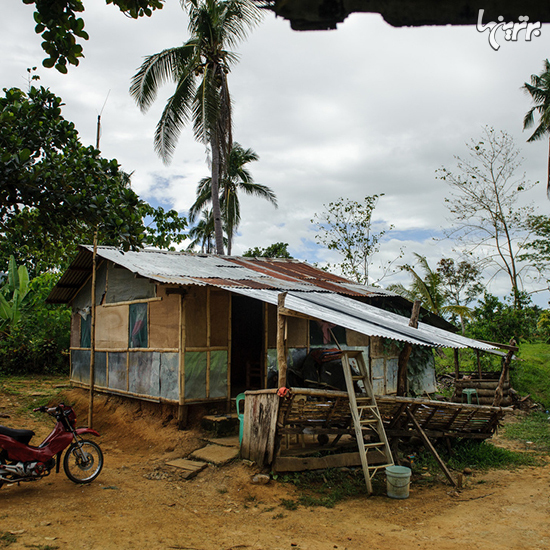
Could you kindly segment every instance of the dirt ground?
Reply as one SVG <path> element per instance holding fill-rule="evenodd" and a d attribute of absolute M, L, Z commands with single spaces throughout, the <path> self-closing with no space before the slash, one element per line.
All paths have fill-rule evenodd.
<path fill-rule="evenodd" d="M 272 550 L 287 549 L 320 550 L 336 549 L 361 550 L 403 549 L 450 550 L 469 548 L 488 550 L 522 549 L 543 550 L 550 548 L 550 461 L 541 466 L 474 474 L 467 477 L 464 489 L 458 492 L 443 482 L 430 485 L 412 480 L 409 499 L 391 499 L 383 494 L 346 500 L 331 509 L 320 507 L 288 510 L 281 503 L 282 499 L 295 499 L 295 487 L 272 481 L 266 485 L 251 484 L 251 478 L 258 470 L 238 460 L 224 466 L 209 466 L 190 481 L 179 480 L 177 471 L 165 465 L 166 460 L 183 457 L 205 444 L 198 430 L 178 431 L 173 420 L 136 404 L 97 397 L 94 427 L 102 433 L 99 442 L 104 452 L 105 466 L 99 477 L 90 485 L 78 486 L 69 481 L 61 471 L 35 483 L 4 485 L 0 490 L 0 548 L 21 549 L 93 549 Z M 35 444 L 50 431 L 51 424 L 37 420 L 22 408 L 20 395 L 0 393 L 0 423 L 11 427 L 30 428 L 37 432 Z M 65 398 L 74 404 L 82 426 L 86 422 L 87 398 L 76 390 L 67 390 Z"/>

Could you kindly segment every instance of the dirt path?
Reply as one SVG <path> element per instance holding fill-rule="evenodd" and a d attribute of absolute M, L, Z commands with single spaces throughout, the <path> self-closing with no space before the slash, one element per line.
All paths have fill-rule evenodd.
<path fill-rule="evenodd" d="M 457 492 L 447 485 L 437 484 L 431 487 L 412 483 L 409 499 L 395 500 L 382 495 L 350 499 L 330 509 L 320 507 L 289 510 L 281 505 L 281 500 L 295 498 L 294 487 L 272 482 L 265 486 L 252 484 L 250 480 L 256 470 L 239 461 L 223 467 L 210 466 L 191 481 L 179 480 L 176 471 L 163 465 L 167 459 L 185 455 L 202 445 L 198 431 L 178 432 L 170 420 L 151 417 L 139 406 L 124 406 L 99 398 L 95 426 L 102 434 L 100 442 L 105 454 L 105 467 L 99 478 L 88 486 L 76 486 L 62 472 L 35 483 L 5 486 L 0 489 L 0 535 L 11 532 L 17 541 L 0 541 L 12 550 L 35 548 L 43 550 L 64 549 L 115 549 L 272 550 L 287 549 L 318 550 L 338 549 L 361 550 L 403 549 L 450 550 L 469 548 L 488 550 L 524 549 L 547 550 L 550 546 L 550 464 L 511 471 L 496 471 L 470 476 L 464 490 Z M 39 438 L 48 433 L 50 426 L 32 419 L 28 413 L 19 412 L 18 397 L 0 394 L 0 412 L 11 416 L 0 423 L 15 427 L 33 427 Z M 71 391 L 80 419 L 85 418 L 85 400 Z"/>

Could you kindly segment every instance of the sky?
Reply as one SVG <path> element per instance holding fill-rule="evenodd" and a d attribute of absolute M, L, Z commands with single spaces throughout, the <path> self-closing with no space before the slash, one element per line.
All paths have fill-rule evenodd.
<path fill-rule="evenodd" d="M 261 159 L 249 166 L 255 180 L 270 187 L 277 194 L 278 208 L 259 198 L 241 197 L 242 221 L 232 249 L 236 256 L 255 246 L 266 247 L 275 242 L 286 242 L 293 257 L 312 263 L 338 262 L 335 256 L 315 243 L 316 230 L 310 219 L 339 197 L 360 201 L 367 195 L 383 194 L 373 214 L 377 230 L 395 226 L 386 235 L 380 251 L 380 261 L 396 260 L 402 248 L 405 255 L 394 264 L 414 263 L 413 253 L 425 255 L 433 268 L 441 257 L 457 257 L 454 242 L 441 237 L 453 225 L 444 201 L 449 194 L 448 185 L 435 177 L 441 166 L 456 172 L 456 157 L 468 156 L 467 142 L 480 139 L 484 125 L 511 134 L 523 158 L 522 169 L 530 182 L 546 181 L 548 145 L 544 142 L 527 144 L 521 121 L 532 103 L 520 88 L 532 75 L 540 73 L 550 50 L 550 25 L 545 25 L 529 42 L 521 32 L 516 41 L 505 41 L 503 30 L 495 35 L 500 46 L 497 52 L 489 45 L 489 32 L 479 32 L 475 26 L 392 28 L 378 14 L 352 14 L 333 31 L 292 31 L 289 22 L 267 11 L 262 22 L 236 50 L 241 58 L 228 77 L 234 105 L 234 140 L 256 151 Z M 166 84 L 151 109 L 143 115 L 128 93 L 130 81 L 146 56 L 187 41 L 187 19 L 177 0 L 167 0 L 164 9 L 136 22 L 101 0 L 85 0 L 85 26 L 91 38 L 84 45 L 85 58 L 65 76 L 42 66 L 41 38 L 34 33 L 33 8 L 17 0 L 7 0 L 0 23 L 0 76 L 2 87 L 28 88 L 27 68 L 37 66 L 42 84 L 64 99 L 63 117 L 74 122 L 84 144 L 95 146 L 97 119 L 101 113 L 101 152 L 107 158 L 116 158 L 126 172 L 133 172 L 132 188 L 151 204 L 174 208 L 184 216 L 194 200 L 198 181 L 209 173 L 205 148 L 194 141 L 191 128 L 184 128 L 171 165 L 165 165 L 153 150 L 153 133 L 167 98 L 174 90 Z M 544 183 L 538 183 L 520 201 L 534 204 L 540 214 L 550 214 Z M 501 297 L 510 291 L 505 279 L 498 277 L 487 284 L 490 291 Z M 398 273 L 381 283 L 409 282 L 408 275 Z M 548 292 L 534 294 L 536 304 L 548 306 Z"/>

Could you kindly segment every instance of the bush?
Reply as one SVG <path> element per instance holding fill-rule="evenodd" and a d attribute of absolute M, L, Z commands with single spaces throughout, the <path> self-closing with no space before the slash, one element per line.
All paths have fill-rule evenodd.
<path fill-rule="evenodd" d="M 71 313 L 69 307 L 47 304 L 45 301 L 60 275 L 49 273 L 45 273 L 33 279 L 29 286 L 29 296 L 18 322 L 4 328 L 3 332 L 0 338 L 0 374 L 48 374 L 68 372 L 68 353 L 70 334 L 70 323 Z"/>

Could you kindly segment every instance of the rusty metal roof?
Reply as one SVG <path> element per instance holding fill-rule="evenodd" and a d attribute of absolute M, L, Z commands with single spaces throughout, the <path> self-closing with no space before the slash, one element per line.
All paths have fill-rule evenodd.
<path fill-rule="evenodd" d="M 268 289 L 283 292 L 293 291 L 306 292 L 320 291 L 358 297 L 385 296 L 397 296 L 396 294 L 374 287 L 363 286 L 295 259 L 248 258 L 173 252 L 149 249 L 124 252 L 114 247 L 100 246 L 98 250 L 98 258 L 113 262 L 137 275 L 162 283 L 181 285 L 210 285 L 229 289 L 233 288 Z M 81 246 L 76 257 L 48 297 L 50 303 L 69 303 L 91 274 L 92 264 L 92 246 Z"/>
<path fill-rule="evenodd" d="M 356 298 L 402 298 L 397 294 L 375 287 L 363 286 L 294 259 L 247 258 L 149 250 L 123 252 L 117 248 L 102 246 L 97 251 L 99 259 L 112 262 L 139 276 L 162 283 L 181 285 L 208 285 L 218 287 L 268 303 L 277 304 L 278 296 L 285 291 L 285 307 L 300 314 L 330 322 L 370 336 L 378 336 L 425 346 L 460 348 L 469 347 L 482 350 L 494 349 L 496 346 L 471 340 L 427 323 L 420 323 L 417 329 L 408 326 L 408 318 L 365 303 Z M 52 303 L 69 303 L 91 275 L 92 265 L 92 246 L 81 246 L 77 256 L 49 295 L 48 301 Z"/>

